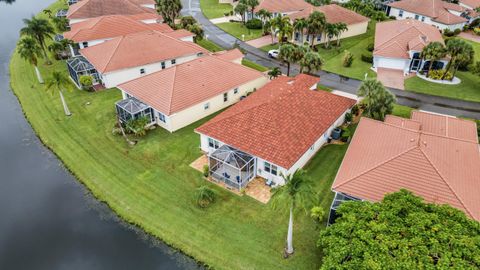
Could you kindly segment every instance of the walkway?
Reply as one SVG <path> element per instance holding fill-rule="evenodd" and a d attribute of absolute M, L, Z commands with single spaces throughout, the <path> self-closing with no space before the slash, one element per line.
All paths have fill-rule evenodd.
<path fill-rule="evenodd" d="M 192 15 L 202 26 L 207 38 L 224 48 L 231 48 L 236 44 L 246 52 L 245 58 L 252 61 L 269 68 L 280 67 L 283 73 L 286 74 L 286 66 L 277 60 L 268 58 L 266 53 L 257 48 L 239 40 L 217 27 L 206 18 L 201 11 L 200 7 L 199 0 L 181 0 L 183 6 L 182 15 Z M 416 108 L 427 111 L 457 116 L 461 116 L 480 119 L 480 103 L 454 99 L 411 92 L 393 88 L 388 88 L 392 93 L 396 95 L 398 104 Z M 340 90 L 352 94 L 356 94 L 358 88 L 361 83 L 359 80 L 346 78 L 335 74 L 322 71 L 316 73 L 321 79 L 321 84 L 333 89 Z M 292 65 L 290 74 L 294 75 L 299 73 L 299 66 Z"/>

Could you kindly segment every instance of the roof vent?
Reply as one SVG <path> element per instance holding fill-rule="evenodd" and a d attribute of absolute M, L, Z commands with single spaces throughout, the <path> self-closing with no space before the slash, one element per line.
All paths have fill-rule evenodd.
<path fill-rule="evenodd" d="M 416 140 L 412 138 L 411 140 L 410 138 L 410 142 L 414 142 Z"/>
<path fill-rule="evenodd" d="M 426 44 L 427 40 L 427 36 L 423 35 L 420 36 L 424 43 L 425 42 Z"/>

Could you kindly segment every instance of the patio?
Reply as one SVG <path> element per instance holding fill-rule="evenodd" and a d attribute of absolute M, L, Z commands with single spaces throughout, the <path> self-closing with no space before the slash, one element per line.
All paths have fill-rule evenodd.
<path fill-rule="evenodd" d="M 149 121 L 148 125 L 152 124 L 155 120 L 153 110 L 147 105 L 134 98 L 131 97 L 126 99 L 121 100 L 116 103 L 116 109 L 117 115 L 122 123 L 124 123 L 132 119 L 138 119 L 141 117 L 146 117 Z"/>
<path fill-rule="evenodd" d="M 215 179 L 222 182 L 236 190 L 241 191 L 255 175 L 255 159 L 250 155 L 227 145 L 223 145 L 217 149 L 211 154 L 209 156 L 209 161 L 210 175 Z"/>

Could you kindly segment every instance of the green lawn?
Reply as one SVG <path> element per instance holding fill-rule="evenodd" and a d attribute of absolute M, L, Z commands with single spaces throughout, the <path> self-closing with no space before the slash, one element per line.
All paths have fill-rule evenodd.
<path fill-rule="evenodd" d="M 218 0 L 200 0 L 200 6 L 203 13 L 208 19 L 212 19 L 216 18 L 223 17 L 226 12 L 229 12 L 233 10 L 233 9 L 232 5 L 228 4 L 220 4 Z"/>
<path fill-rule="evenodd" d="M 413 108 L 409 107 L 396 104 L 395 103 L 394 108 L 392 114 L 397 116 L 409 119 L 413 110 L 416 110 Z"/>
<path fill-rule="evenodd" d="M 270 69 L 262 65 L 256 63 L 247 59 L 242 59 L 242 65 L 252 68 L 261 72 L 265 72 L 266 71 Z"/>
<path fill-rule="evenodd" d="M 216 52 L 224 50 L 224 49 L 215 43 L 209 40 L 203 39 L 196 42 L 196 43 L 202 47 L 212 52 Z"/>
<path fill-rule="evenodd" d="M 217 24 L 217 26 L 226 32 L 234 36 L 240 40 L 242 40 L 242 35 L 244 35 L 244 40 L 246 41 L 254 39 L 259 38 L 262 36 L 262 29 L 250 29 L 246 28 L 246 26 L 239 22 L 225 22 L 227 23 L 223 23 Z"/>
<path fill-rule="evenodd" d="M 136 146 L 128 146 L 121 136 L 111 135 L 115 119 L 114 103 L 122 97 L 116 88 L 95 93 L 73 90 L 64 94 L 73 116 L 69 117 L 64 116 L 58 95 L 50 95 L 37 83 L 33 68 L 15 53 L 12 58 L 10 68 L 12 88 L 22 104 L 25 115 L 45 145 L 54 151 L 67 167 L 101 201 L 106 203 L 123 219 L 142 228 L 149 233 L 191 256 L 217 269 L 318 269 L 321 263 L 320 251 L 316 247 L 318 229 L 312 220 L 304 214 L 295 217 L 294 235 L 295 255 L 286 261 L 282 256 L 288 221 L 287 215 L 271 209 L 270 205 L 264 205 L 247 196 L 237 196 L 223 189 L 213 186 L 218 193 L 218 201 L 208 209 L 200 209 L 195 206 L 193 196 L 196 188 L 207 183 L 199 172 L 188 165 L 201 155 L 199 148 L 199 136 L 192 131 L 208 118 L 172 134 L 160 128 L 150 131 L 146 137 L 140 138 Z M 314 186 L 318 197 L 318 204 L 327 210 L 332 199 L 331 184 L 346 150 L 346 146 L 331 145 L 321 150 L 305 169 L 315 182 Z M 65 63 L 56 61 L 52 66 L 39 65 L 45 79 L 54 69 L 67 73 Z M 50 7 L 53 11 L 61 6 L 57 3 Z"/>

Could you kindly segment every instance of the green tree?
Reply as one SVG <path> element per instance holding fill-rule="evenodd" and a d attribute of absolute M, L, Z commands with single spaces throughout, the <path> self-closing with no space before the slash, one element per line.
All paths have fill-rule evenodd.
<path fill-rule="evenodd" d="M 246 18 L 245 19 L 246 13 L 248 10 L 248 6 L 243 2 L 241 1 L 235 6 L 234 11 L 235 13 L 240 15 L 242 19 L 242 23 L 245 24 Z"/>
<path fill-rule="evenodd" d="M 335 37 L 338 31 L 338 29 L 337 24 L 326 23 L 325 28 L 325 32 L 326 40 L 324 44 L 325 49 L 329 49 L 330 47 L 330 43 L 332 38 Z"/>
<path fill-rule="evenodd" d="M 197 22 L 193 16 L 183 16 L 180 20 L 180 24 L 183 29 L 187 29 L 188 27 L 188 26 L 197 24 Z"/>
<path fill-rule="evenodd" d="M 274 68 L 268 71 L 269 80 L 270 79 L 276 78 L 282 74 L 280 68 L 278 67 L 274 67 Z"/>
<path fill-rule="evenodd" d="M 70 45 L 74 45 L 72 41 L 67 39 L 63 39 L 63 40 L 57 42 L 57 41 L 54 42 L 49 45 L 48 48 L 49 51 L 55 54 L 55 56 L 57 59 L 61 59 L 61 54 L 65 52 L 66 52 Z"/>
<path fill-rule="evenodd" d="M 304 210 L 306 214 L 311 205 L 314 197 L 310 179 L 306 175 L 304 170 L 298 170 L 287 176 L 282 175 L 286 185 L 273 189 L 272 193 L 271 204 L 274 209 L 279 209 L 289 212 L 289 218 L 287 238 L 286 242 L 287 246 L 285 251 L 287 256 L 292 254 L 294 252 L 293 243 L 293 223 L 294 213 L 300 210 Z"/>
<path fill-rule="evenodd" d="M 318 245 L 322 250 L 323 257 L 321 269 L 480 269 L 480 227 L 479 223 L 466 217 L 464 213 L 447 205 L 441 205 L 425 203 L 422 198 L 414 195 L 410 191 L 402 190 L 398 192 L 386 195 L 382 201 L 374 203 L 367 201 L 350 201 L 342 203 L 337 210 L 338 217 L 333 225 L 320 232 Z"/>
<path fill-rule="evenodd" d="M 301 68 L 300 72 L 302 73 L 306 69 L 306 73 L 310 73 L 315 72 L 320 70 L 323 65 L 324 61 L 323 60 L 317 52 L 311 51 L 309 51 L 305 53 L 305 54 L 299 62 Z"/>
<path fill-rule="evenodd" d="M 216 195 L 215 191 L 206 185 L 203 185 L 196 189 L 195 194 L 195 200 L 198 206 L 202 208 L 206 208 L 207 207 L 216 200 Z"/>
<path fill-rule="evenodd" d="M 198 24 L 194 24 L 192 25 L 188 25 L 186 29 L 194 34 L 195 34 L 194 41 L 196 42 L 203 39 L 204 35 L 204 31 L 202 27 Z"/>
<path fill-rule="evenodd" d="M 157 7 L 157 11 L 158 11 L 161 16 L 162 14 L 163 19 L 167 24 L 173 28 L 175 28 L 175 20 L 180 14 L 181 8 L 182 10 L 182 5 L 180 0 L 156 0 Z"/>
<path fill-rule="evenodd" d="M 40 72 L 38 68 L 38 58 L 41 55 L 42 51 L 40 47 L 36 41 L 33 38 L 29 37 L 23 37 L 18 43 L 18 45 L 17 50 L 21 58 L 22 58 L 27 61 L 34 66 L 35 72 L 39 83 L 43 84 L 44 82 Z"/>
<path fill-rule="evenodd" d="M 55 27 L 58 32 L 64 32 L 68 30 L 68 26 L 69 22 L 67 18 L 63 17 L 56 17 L 56 16 L 51 19 Z"/>
<path fill-rule="evenodd" d="M 340 37 L 343 32 L 348 31 L 348 27 L 346 23 L 340 22 L 335 24 L 336 26 L 335 36 L 336 38 L 336 46 L 337 48 L 340 47 Z"/>
<path fill-rule="evenodd" d="M 299 18 L 301 19 L 297 19 L 294 21 L 293 28 L 295 32 L 299 32 L 300 34 L 300 39 L 302 44 L 303 44 L 304 38 L 304 32 L 307 27 L 308 27 L 308 23 L 306 19 L 304 18 Z"/>
<path fill-rule="evenodd" d="M 428 69 L 428 73 L 431 70 L 434 62 L 439 60 L 444 57 L 445 57 L 446 53 L 445 47 L 442 43 L 435 41 L 437 42 L 432 42 L 428 44 L 422 49 L 421 56 L 422 57 L 424 61 L 430 61 Z"/>
<path fill-rule="evenodd" d="M 266 32 L 266 22 L 268 22 L 272 16 L 272 13 L 265 9 L 262 9 L 257 12 L 257 16 L 262 20 L 262 29 L 265 34 Z"/>
<path fill-rule="evenodd" d="M 280 17 L 282 16 L 276 16 L 271 22 L 273 27 L 278 35 L 278 39 L 279 43 L 283 43 L 286 36 L 288 38 L 292 36 L 293 31 L 293 27 L 290 21 L 290 18 L 286 16 Z"/>
<path fill-rule="evenodd" d="M 295 54 L 295 47 L 291 44 L 283 44 L 285 45 L 281 45 L 279 49 L 279 53 L 278 57 L 287 64 L 287 76 L 291 75 L 290 74 L 290 67 L 291 63 L 294 63 L 296 59 Z"/>
<path fill-rule="evenodd" d="M 253 19 L 255 7 L 259 5 L 259 1 L 257 0 L 242 0 L 240 1 L 244 1 L 245 4 L 250 8 L 250 12 Z"/>
<path fill-rule="evenodd" d="M 67 86 L 69 82 L 69 79 L 62 73 L 57 71 L 53 71 L 52 73 L 52 77 L 47 80 L 45 85 L 47 90 L 51 91 L 52 95 L 56 90 L 59 93 L 63 108 L 66 116 L 71 116 L 71 114 L 68 107 L 64 97 L 63 92 Z"/>
<path fill-rule="evenodd" d="M 307 19 L 308 26 L 307 27 L 307 31 L 309 36 L 311 36 L 311 47 L 315 46 L 314 45 L 315 37 L 323 34 L 324 31 L 326 26 L 326 19 L 324 14 L 318 11 L 315 11 L 311 13 Z"/>
<path fill-rule="evenodd" d="M 32 16 L 31 19 L 24 19 L 23 21 L 25 25 L 20 31 L 21 34 L 29 36 L 36 40 L 42 50 L 47 64 L 52 64 L 48 56 L 46 49 L 46 39 L 52 39 L 52 35 L 56 32 L 53 27 L 48 20 Z"/>
<path fill-rule="evenodd" d="M 458 65 L 458 64 L 466 59 L 473 49 L 471 45 L 463 40 L 459 39 L 448 39 L 446 42 L 446 51 L 449 56 L 450 56 L 450 60 L 448 63 L 443 75 L 441 79 L 443 80 L 454 64 Z"/>
<path fill-rule="evenodd" d="M 467 46 L 465 48 L 463 53 L 457 56 L 456 60 L 453 64 L 453 70 L 452 79 L 453 79 L 456 73 L 459 68 L 466 68 L 473 63 L 473 61 L 475 57 L 475 52 L 471 44 L 466 43 Z"/>
<path fill-rule="evenodd" d="M 386 115 L 392 113 L 394 104 L 396 101 L 395 96 L 383 86 L 383 84 L 375 79 L 368 79 L 363 82 L 358 91 L 358 96 L 363 97 L 362 103 L 365 107 L 365 115 L 374 119 L 383 121 Z"/>

